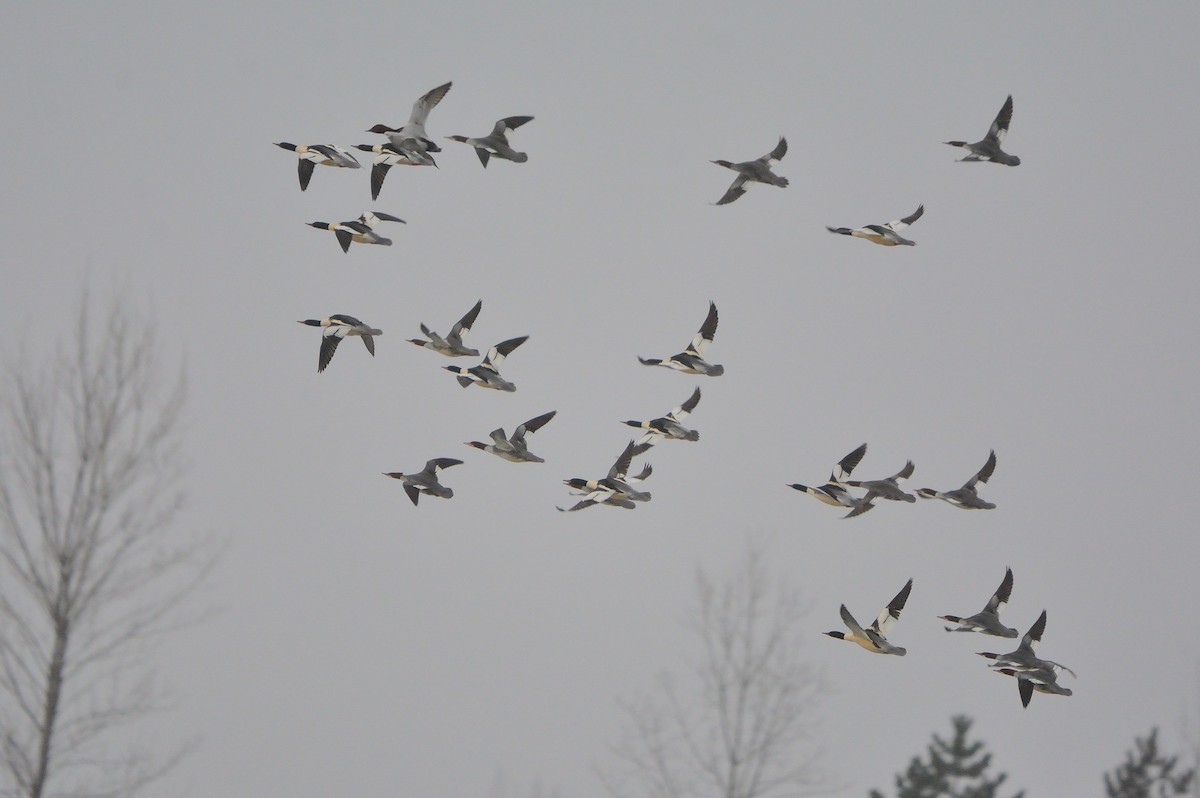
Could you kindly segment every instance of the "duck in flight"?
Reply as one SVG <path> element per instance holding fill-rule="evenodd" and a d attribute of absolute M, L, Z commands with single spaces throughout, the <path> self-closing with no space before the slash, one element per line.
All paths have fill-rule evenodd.
<path fill-rule="evenodd" d="M 402 223 L 406 223 L 403 219 L 384 213 L 367 211 L 356 220 L 341 222 L 319 222 L 306 223 L 314 228 L 328 230 L 334 233 L 344 252 L 348 252 L 351 242 L 391 246 L 392 240 L 379 235 L 373 229 L 379 221 L 388 221 Z"/>
<path fill-rule="evenodd" d="M 440 152 L 441 148 L 427 136 L 425 126 L 430 112 L 442 99 L 451 88 L 453 82 L 447 82 L 427 92 L 414 102 L 409 119 L 401 128 L 394 128 L 381 124 L 376 124 L 367 131 L 386 135 L 399 151 L 417 154 L 426 154 L 430 152 Z"/>
<path fill-rule="evenodd" d="M 451 458 L 438 458 L 427 461 L 423 470 L 414 474 L 405 474 L 401 472 L 384 472 L 385 476 L 403 481 L 403 488 L 415 507 L 421 494 L 429 495 L 447 499 L 452 498 L 454 494 L 452 489 L 441 484 L 438 479 L 438 472 L 445 469 L 462 463 L 463 461 Z"/>
<path fill-rule="evenodd" d="M 882 480 L 870 480 L 862 481 L 848 480 L 841 481 L 842 485 L 865 489 L 866 493 L 861 501 L 869 505 L 877 498 L 881 498 L 895 501 L 916 502 L 916 496 L 906 493 L 899 487 L 899 483 L 908 479 L 916 468 L 910 459 L 903 468 L 895 474 Z"/>
<path fill-rule="evenodd" d="M 1016 167 L 1021 161 L 1019 157 L 1005 153 L 1001 147 L 1010 125 L 1013 107 L 1013 100 L 1010 94 L 1003 105 L 984 138 L 978 142 L 951 141 L 943 142 L 948 145 L 966 149 L 971 153 L 959 160 L 963 162 L 975 162 L 988 161 Z"/>
<path fill-rule="evenodd" d="M 511 462 L 528 462 L 541 463 L 545 461 L 527 449 L 526 436 L 537 431 L 556 415 L 556 411 L 551 411 L 519 424 L 511 438 L 506 437 L 503 428 L 499 428 L 490 433 L 492 444 L 487 444 L 477 441 L 466 442 L 466 445 L 488 452 Z"/>
<path fill-rule="evenodd" d="M 565 512 L 572 512 L 600 504 L 628 509 L 635 509 L 635 502 L 647 502 L 651 500 L 651 493 L 636 488 L 652 474 L 653 468 L 647 462 L 637 476 L 629 477 L 628 473 L 634 457 L 643 453 L 650 448 L 649 444 L 636 444 L 632 439 L 610 469 L 605 478 L 594 480 L 575 478 L 564 480 L 563 483 L 585 497 L 568 509 L 560 507 L 556 509 Z"/>
<path fill-rule="evenodd" d="M 866 452 L 868 444 L 864 443 L 841 459 L 834 467 L 827 483 L 817 487 L 809 486 L 799 483 L 793 483 L 788 486 L 805 493 L 828 505 L 848 508 L 852 511 L 842 518 L 854 517 L 870 510 L 874 505 L 850 494 L 842 482 L 847 480 Z"/>
<path fill-rule="evenodd" d="M 457 366 L 444 366 L 443 368 L 458 375 L 456 379 L 462 387 L 466 388 L 473 384 L 486 388 L 507 392 L 514 392 L 517 386 L 501 377 L 497 368 L 509 354 L 528 339 L 528 335 L 502 341 L 490 348 L 480 365 L 469 368 Z"/>
<path fill-rule="evenodd" d="M 686 373 L 709 376 L 721 376 L 724 372 L 724 366 L 707 363 L 702 357 L 713 340 L 718 324 L 718 314 L 715 304 L 710 301 L 710 307 L 705 320 L 687 348 L 681 353 L 662 359 L 644 358 L 638 356 L 639 362 L 648 366 L 662 366 Z"/>
<path fill-rule="evenodd" d="M 701 396 L 701 388 L 697 387 L 689 398 L 663 417 L 642 421 L 623 421 L 625 425 L 645 430 L 643 436 L 638 440 L 639 444 L 653 444 L 660 440 L 674 440 L 697 441 L 699 437 L 699 432 L 685 428 L 681 423 L 697 406 Z"/>
<path fill-rule="evenodd" d="M 975 632 L 1007 638 L 1015 638 L 1020 634 L 1016 629 L 1007 627 L 1000 622 L 999 611 L 1009 600 L 1013 584 L 1013 574 L 1011 568 L 1007 568 L 1006 573 L 1000 585 L 980 612 L 968 617 L 961 617 L 953 615 L 938 616 L 940 619 L 957 625 L 957 627 L 945 627 L 946 632 Z"/>
<path fill-rule="evenodd" d="M 360 168 L 360 164 L 354 156 L 344 148 L 329 144 L 307 145 L 297 145 L 287 142 L 279 142 L 274 145 L 293 152 L 298 156 L 298 173 L 301 190 L 305 191 L 311 179 L 313 171 L 316 165 L 321 165 L 344 168 Z"/>
<path fill-rule="evenodd" d="M 319 327 L 323 330 L 318 362 L 318 373 L 323 372 L 330 363 L 335 352 L 342 339 L 349 336 L 360 336 L 371 357 L 375 355 L 373 336 L 382 335 L 382 330 L 374 328 L 349 315 L 341 314 L 334 314 L 322 319 L 309 319 L 298 322 L 306 325 Z"/>
<path fill-rule="evenodd" d="M 370 179 L 372 200 L 377 200 L 387 173 L 394 166 L 432 166 L 437 167 L 437 163 L 430 154 L 415 150 L 401 149 L 391 142 L 372 145 L 353 145 L 357 149 L 376 154 L 373 160 Z"/>
<path fill-rule="evenodd" d="M 741 197 L 746 191 L 745 185 L 753 181 L 786 188 L 789 184 L 788 178 L 776 175 L 771 168 L 782 159 L 787 151 L 786 138 L 781 137 L 772 152 L 751 161 L 733 163 L 726 160 L 713 160 L 712 163 L 731 169 L 738 173 L 734 180 L 723 196 L 715 204 L 719 206 L 731 203 Z"/>
<path fill-rule="evenodd" d="M 522 163 L 528 161 L 528 154 L 513 149 L 510 145 L 507 137 L 510 132 L 532 120 L 533 116 L 511 116 L 497 121 L 488 136 L 479 137 L 449 136 L 450 140 L 468 144 L 474 148 L 482 165 L 486 168 L 491 157 Z"/>
<path fill-rule="evenodd" d="M 479 300 L 452 328 L 449 334 L 444 338 L 429 329 L 424 323 L 420 324 L 421 332 L 429 339 L 408 339 L 408 342 L 449 357 L 478 356 L 480 351 L 464 346 L 462 339 L 472 328 L 481 309 L 483 300 Z"/>
<path fill-rule="evenodd" d="M 1070 696 L 1074 693 L 1070 688 L 1060 685 L 1057 680 L 1065 668 L 1055 663 L 1047 663 L 1046 667 L 1027 670 L 1017 670 L 1010 668 L 1000 668 L 995 671 L 1000 674 L 1017 678 L 1019 694 L 1023 707 L 1028 707 L 1034 691 L 1047 694 Z"/>
<path fill-rule="evenodd" d="M 977 652 L 978 655 L 990 660 L 989 667 L 996 669 L 1011 669 L 1017 671 L 1029 671 L 1047 668 L 1057 668 L 1068 672 L 1075 676 L 1073 671 L 1055 662 L 1038 657 L 1033 649 L 1040 641 L 1046 625 L 1047 614 L 1044 609 L 1039 617 L 1022 638 L 1018 648 L 1006 654 L 998 654 L 990 652 Z"/>
<path fill-rule="evenodd" d="M 906 217 L 883 224 L 873 224 L 858 228 L 833 227 L 827 226 L 827 230 L 832 233 L 861 238 L 876 244 L 884 246 L 915 246 L 915 242 L 900 235 L 900 231 L 911 225 L 923 215 L 924 207 L 922 203 L 915 212 Z"/>
<path fill-rule="evenodd" d="M 993 450 L 983 467 L 960 488 L 946 492 L 941 492 L 927 488 L 916 489 L 916 494 L 924 499 L 940 499 L 956 507 L 964 509 L 994 509 L 997 505 L 979 498 L 976 487 L 978 483 L 986 484 L 993 472 L 996 464 L 996 458 Z"/>
<path fill-rule="evenodd" d="M 840 610 L 841 618 L 848 628 L 849 632 L 836 631 L 824 632 L 828 636 L 854 643 L 873 653 L 904 656 L 907 649 L 891 644 L 885 637 L 899 618 L 910 593 L 913 579 L 909 579 L 903 588 L 882 611 L 869 628 L 862 628 L 842 603 Z"/>

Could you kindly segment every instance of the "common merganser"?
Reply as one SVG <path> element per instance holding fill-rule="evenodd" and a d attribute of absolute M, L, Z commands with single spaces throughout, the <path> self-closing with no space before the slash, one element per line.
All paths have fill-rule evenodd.
<path fill-rule="evenodd" d="M 1020 696 L 1023 707 L 1027 707 L 1034 691 L 1046 694 L 1069 696 L 1073 695 L 1073 691 L 1069 688 L 1058 684 L 1057 678 L 1064 669 L 1055 663 L 1049 663 L 1049 666 L 1030 670 L 1017 670 L 1010 668 L 999 668 L 995 672 L 1003 675 L 1016 677 Z"/>
<path fill-rule="evenodd" d="M 999 619 L 999 611 L 1009 600 L 1013 584 L 1013 575 L 1011 568 L 1007 568 L 1006 573 L 999 587 L 989 599 L 982 611 L 969 617 L 961 617 L 953 615 L 937 616 L 941 619 L 959 625 L 955 628 L 945 627 L 946 632 L 979 632 L 984 634 L 1008 638 L 1016 638 L 1019 634 L 1018 630 L 1004 626 Z"/>
<path fill-rule="evenodd" d="M 360 164 L 354 156 L 344 148 L 329 144 L 307 145 L 297 145 L 287 142 L 279 142 L 274 145 L 293 152 L 298 156 L 298 173 L 300 186 L 302 191 L 306 190 L 316 165 L 322 165 L 345 168 L 360 168 Z"/>
<path fill-rule="evenodd" d="M 664 359 L 643 358 L 638 356 L 639 362 L 648 366 L 662 366 L 686 373 L 709 376 L 721 376 L 724 372 L 724 366 L 710 364 L 702 358 L 714 338 L 718 323 L 718 315 L 715 303 L 710 301 L 710 307 L 705 320 L 687 348 L 683 352 Z"/>
<path fill-rule="evenodd" d="M 702 394 L 698 386 L 689 398 L 680 405 L 674 408 L 666 416 L 644 421 L 623 421 L 628 426 L 646 430 L 645 434 L 638 440 L 638 444 L 652 444 L 659 440 L 672 439 L 676 440 L 695 441 L 699 440 L 699 432 L 684 428 L 681 423 L 695 408 Z"/>
<path fill-rule="evenodd" d="M 481 309 L 482 300 L 479 300 L 452 328 L 449 334 L 444 338 L 429 329 L 424 323 L 419 324 L 421 331 L 429 339 L 407 339 L 410 343 L 439 353 L 448 357 L 479 356 L 478 350 L 466 347 L 462 341 L 462 337 L 470 331 Z"/>
<path fill-rule="evenodd" d="M 1039 617 L 1022 638 L 1018 648 L 1006 654 L 998 654 L 990 652 L 977 652 L 978 655 L 990 660 L 989 667 L 995 669 L 1010 668 L 1018 671 L 1033 670 L 1050 667 L 1056 667 L 1075 675 L 1072 670 L 1055 662 L 1038 657 L 1033 649 L 1040 641 L 1046 625 L 1047 614 L 1044 609 Z"/>
<path fill-rule="evenodd" d="M 322 319 L 310 319 L 299 321 L 299 323 L 323 328 L 322 340 L 319 352 L 318 373 L 323 372 L 330 362 L 341 340 L 348 336 L 360 336 L 371 357 L 375 355 L 373 336 L 382 334 L 381 330 L 372 327 L 351 316 L 343 314 L 334 314 Z"/>
<path fill-rule="evenodd" d="M 371 181 L 371 188 L 372 200 L 377 200 L 387 173 L 392 166 L 431 166 L 438 167 L 431 154 L 413 150 L 406 150 L 398 148 L 389 142 L 375 145 L 353 145 L 356 149 L 374 153 L 375 157 L 372 162 Z"/>
<path fill-rule="evenodd" d="M 402 223 L 407 223 L 403 219 L 381 212 L 377 213 L 368 211 L 355 220 L 337 223 L 323 222 L 306 223 L 314 228 L 332 231 L 335 235 L 344 252 L 347 252 L 352 242 L 390 246 L 392 241 L 375 233 L 373 229 L 379 221 L 388 221 Z"/>
<path fill-rule="evenodd" d="M 556 508 L 566 512 L 575 511 L 599 504 L 606 504 L 633 510 L 633 502 L 647 502 L 651 500 L 651 493 L 637 489 L 631 483 L 642 483 L 651 475 L 653 470 L 650 464 L 644 464 L 642 471 L 637 476 L 631 477 L 627 476 L 633 457 L 642 454 L 651 447 L 647 444 L 637 444 L 632 439 L 610 469 L 606 477 L 598 480 L 587 480 L 580 478 L 566 479 L 563 483 L 586 497 L 568 509 Z"/>
<path fill-rule="evenodd" d="M 457 366 L 444 366 L 443 368 L 458 375 L 457 380 L 461 386 L 465 388 L 473 384 L 486 388 L 507 392 L 515 392 L 516 385 L 507 381 L 499 375 L 498 367 L 509 354 L 528 339 L 528 335 L 502 341 L 490 348 L 480 365 L 469 368 Z"/>
<path fill-rule="evenodd" d="M 451 140 L 468 144 L 474 148 L 482 165 L 486 169 L 490 156 L 519 163 L 525 163 L 528 159 L 527 153 L 515 151 L 509 144 L 506 134 L 532 120 L 533 116 L 513 116 L 498 120 L 489 135 L 482 137 L 466 137 L 458 135 L 447 137 Z"/>
<path fill-rule="evenodd" d="M 839 609 L 843 621 L 850 630 L 848 634 L 840 631 L 824 632 L 828 636 L 854 643 L 873 653 L 905 656 L 906 648 L 895 646 L 887 641 L 886 636 L 898 619 L 910 593 L 913 579 L 909 579 L 903 588 L 882 611 L 870 627 L 863 629 L 854 618 L 843 603 Z"/>
<path fill-rule="evenodd" d="M 916 489 L 916 494 L 924 499 L 941 499 L 954 506 L 964 509 L 994 509 L 997 505 L 979 498 L 975 487 L 977 483 L 987 483 L 994 470 L 996 463 L 994 449 L 982 468 L 959 489 L 946 492 L 940 492 L 927 488 Z"/>
<path fill-rule="evenodd" d="M 448 82 L 429 91 L 414 102 L 408 122 L 399 128 L 392 128 L 382 124 L 376 124 L 366 132 L 385 134 L 398 149 L 424 153 L 441 151 L 439 146 L 429 138 L 425 130 L 425 126 L 429 113 L 441 100 L 451 88 L 453 82 Z"/>
<path fill-rule="evenodd" d="M 462 463 L 463 461 L 452 458 L 438 458 L 427 461 L 423 470 L 414 474 L 406 474 L 399 472 L 383 472 L 386 477 L 402 480 L 405 492 L 416 507 L 420 495 L 425 494 L 447 499 L 451 498 L 454 494 L 452 489 L 439 483 L 437 475 L 439 471 Z"/>
<path fill-rule="evenodd" d="M 527 449 L 526 435 L 536 432 L 556 415 L 556 411 L 551 411 L 526 421 L 517 427 L 511 438 L 506 437 L 503 428 L 498 428 L 490 433 L 493 444 L 487 444 L 477 441 L 466 442 L 466 445 L 488 452 L 511 462 L 526 462 L 543 463 L 544 459 L 533 454 Z"/>
<path fill-rule="evenodd" d="M 898 220 L 894 220 L 885 224 L 873 224 L 858 228 L 836 228 L 827 226 L 827 230 L 833 233 L 862 238 L 876 244 L 887 246 L 895 246 L 900 245 L 915 246 L 916 242 L 899 235 L 899 231 L 908 227 L 923 215 L 924 208 L 922 203 L 913 214 Z"/>
<path fill-rule="evenodd" d="M 1013 103 L 1012 95 L 1009 95 L 1003 105 L 984 138 L 978 142 L 948 141 L 943 143 L 966 149 L 971 153 L 959 160 L 962 162 L 989 161 L 1016 167 L 1021 161 L 1019 157 L 1004 152 L 1001 147 L 1011 122 Z"/>
<path fill-rule="evenodd" d="M 882 480 L 868 480 L 864 481 L 844 480 L 840 484 L 865 489 L 867 492 L 861 501 L 870 502 L 876 498 L 881 498 L 895 501 L 916 502 L 916 497 L 901 490 L 899 483 L 905 481 L 913 473 L 915 466 L 910 459 L 903 468 L 895 474 Z"/>
<path fill-rule="evenodd" d="M 799 483 L 793 483 L 788 486 L 806 493 L 828 505 L 850 508 L 852 512 L 842 518 L 854 517 L 870 510 L 874 506 L 871 502 L 864 503 L 863 499 L 855 497 L 840 483 L 847 480 L 868 449 L 866 442 L 843 457 L 834 467 L 827 483 L 818 487 L 807 486 Z"/>
<path fill-rule="evenodd" d="M 770 153 L 751 161 L 735 163 L 724 160 L 714 160 L 710 162 L 737 171 L 739 173 L 725 193 L 715 204 L 722 205 L 733 202 L 746 192 L 745 184 L 749 182 L 758 182 L 785 188 L 789 185 L 788 179 L 774 174 L 771 167 L 779 162 L 787 151 L 787 141 L 781 136 L 776 146 Z"/>

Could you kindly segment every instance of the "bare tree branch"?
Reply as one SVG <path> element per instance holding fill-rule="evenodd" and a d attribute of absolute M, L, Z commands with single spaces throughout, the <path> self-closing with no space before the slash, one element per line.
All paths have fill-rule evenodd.
<path fill-rule="evenodd" d="M 186 385 L 181 375 L 174 381 L 162 370 L 151 326 L 118 302 L 97 322 L 84 295 L 72 336 L 54 357 L 12 364 L 0 395 L 0 753 L 0 795 L 42 798 L 52 781 L 54 795 L 134 795 L 176 761 L 179 751 L 157 758 L 146 752 L 114 753 L 114 733 L 161 705 L 145 657 L 156 637 L 180 624 L 183 602 L 215 564 L 216 549 L 175 526 L 183 502 L 179 429 Z"/>

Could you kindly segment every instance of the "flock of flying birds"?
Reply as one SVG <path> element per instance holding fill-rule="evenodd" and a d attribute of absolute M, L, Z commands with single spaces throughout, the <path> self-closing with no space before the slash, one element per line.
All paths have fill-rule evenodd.
<path fill-rule="evenodd" d="M 979 471 L 959 488 L 943 492 L 924 487 L 909 495 L 900 486 L 915 470 L 911 459 L 900 471 L 884 479 L 854 480 L 850 477 L 868 449 L 865 443 L 837 462 L 827 482 L 817 488 L 796 483 L 789 486 L 832 506 L 848 508 L 847 519 L 870 511 L 878 500 L 916 502 L 916 498 L 939 499 L 961 509 L 993 509 L 996 505 L 979 497 L 976 485 L 987 483 L 997 465 L 994 450 Z M 698 386 L 686 400 L 659 418 L 623 422 L 643 433 L 628 444 L 603 478 L 563 480 L 579 499 L 565 513 L 600 505 L 632 510 L 652 497 L 642 486 L 653 471 L 647 462 L 635 476 L 630 474 L 634 459 L 662 440 L 697 441 L 700 434 L 681 423 L 696 409 L 702 395 Z M 427 92 L 414 103 L 408 122 L 397 128 L 378 123 L 366 131 L 387 136 L 386 143 L 353 145 L 360 151 L 373 153 L 370 186 L 372 200 L 377 200 L 388 172 L 394 166 L 437 166 L 433 154 L 442 151 L 424 129 L 431 111 L 445 96 L 453 84 L 448 82 Z M 1058 685 L 1058 676 L 1069 668 L 1035 656 L 1034 645 L 1040 641 L 1046 622 L 1045 610 L 1022 638 L 1019 647 L 1008 654 L 982 653 L 996 672 L 1016 678 L 1023 707 L 1028 705 L 1033 692 L 1071 696 L 1071 689 Z M 869 627 L 863 628 L 843 604 L 839 612 L 848 630 L 825 633 L 856 644 L 873 653 L 903 655 L 907 650 L 887 640 L 913 588 L 911 578 Z M 718 311 L 712 302 L 704 322 L 683 352 L 663 358 L 637 358 L 643 365 L 665 367 L 690 375 L 718 377 L 725 369 L 704 359 L 718 327 Z M 741 162 L 711 161 L 738 173 L 716 205 L 730 204 L 746 193 L 748 183 L 760 183 L 786 188 L 790 181 L 772 171 L 788 151 L 786 138 L 781 137 L 772 151 L 755 160 Z M 472 385 L 510 393 L 517 387 L 501 375 L 499 367 L 529 336 L 519 336 L 492 345 L 476 367 L 444 366 L 464 388 Z M 359 337 L 374 357 L 374 338 L 383 332 L 345 313 L 300 322 L 322 329 L 317 372 L 325 371 L 344 337 Z M 509 437 L 501 427 L 490 433 L 490 442 L 470 441 L 465 444 L 515 463 L 541 463 L 545 460 L 529 451 L 527 438 L 555 418 L 555 410 L 524 421 Z M 508 134 L 532 120 L 532 116 L 510 116 L 497 121 L 489 134 L 479 137 L 451 136 L 447 139 L 472 146 L 485 169 L 492 157 L 523 164 L 529 157 L 511 147 Z M 1010 569 L 981 612 L 968 617 L 939 616 L 956 625 L 945 630 L 1016 638 L 1019 632 L 1000 623 L 999 610 L 1009 599 L 1014 579 Z M 1013 102 L 1010 94 L 983 139 L 977 142 L 949 141 L 944 143 L 969 151 L 962 161 L 1019 165 L 1020 159 L 1001 150 L 1011 119 Z M 361 163 L 345 148 L 331 144 L 299 145 L 281 141 L 277 146 L 297 153 L 300 190 L 306 190 L 316 166 L 358 169 Z M 369 210 L 350 222 L 309 222 L 312 227 L 333 232 L 344 253 L 352 243 L 391 245 L 391 240 L 374 231 L 380 221 L 404 223 L 399 217 Z M 423 339 L 409 339 L 410 343 L 451 358 L 479 357 L 479 352 L 463 343 L 482 307 L 481 299 L 443 336 L 420 324 Z M 422 494 L 449 499 L 454 491 L 440 482 L 440 471 L 463 463 L 458 458 L 431 458 L 418 473 L 385 472 L 386 476 L 399 480 L 414 506 Z M 859 228 L 826 227 L 832 233 L 863 239 L 884 246 L 915 246 L 900 233 L 923 216 L 923 203 L 911 215 L 882 224 L 869 224 Z M 864 490 L 861 496 L 852 495 L 850 488 Z"/>

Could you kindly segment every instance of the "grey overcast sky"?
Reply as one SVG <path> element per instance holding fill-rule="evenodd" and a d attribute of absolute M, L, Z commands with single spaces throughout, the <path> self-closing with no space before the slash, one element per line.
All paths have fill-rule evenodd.
<path fill-rule="evenodd" d="M 203 599 L 220 614 L 172 638 L 161 654 L 163 676 L 179 695 L 166 731 L 203 740 L 170 782 L 191 796 L 467 796 L 539 782 L 580 798 L 603 794 L 593 772 L 620 728 L 615 698 L 637 692 L 691 653 L 683 620 L 697 563 L 723 573 L 753 538 L 767 541 L 772 567 L 799 586 L 810 604 L 805 653 L 828 672 L 830 691 L 814 724 L 835 795 L 858 796 L 891 780 L 955 712 L 969 714 L 1014 786 L 1042 796 L 1093 795 L 1135 737 L 1160 724 L 1174 746 L 1182 719 L 1199 711 L 1195 496 L 1198 281 L 1192 229 L 1198 217 L 1197 3 L 814 4 L 642 3 L 216 3 L 13 3 L 0 30 L 0 205 L 6 358 L 49 351 L 69 325 L 83 285 L 153 310 L 164 350 L 186 360 L 190 381 L 190 524 L 232 542 Z M 534 115 L 512 138 L 530 160 L 481 167 L 467 146 L 445 141 L 437 169 L 393 169 L 376 204 L 369 201 L 368 172 L 318 168 L 306 193 L 298 190 L 295 158 L 271 142 L 372 144 L 371 124 L 400 124 L 416 96 L 449 79 L 455 85 L 428 121 L 432 136 L 482 135 L 503 115 Z M 976 612 L 1008 566 L 1016 573 L 1006 621 L 1023 629 L 1049 610 L 1041 653 L 1079 671 L 1073 698 L 1039 697 L 1022 710 L 1014 683 L 989 674 L 974 653 L 1011 642 L 943 633 L 937 614 Z M 889 504 L 853 521 L 784 485 L 823 480 L 835 459 L 867 440 L 861 476 L 885 476 L 914 459 L 912 486 L 957 487 L 996 449 L 992 512 L 966 514 L 941 503 Z M 630 437 L 618 420 L 663 414 L 700 384 L 704 397 L 690 420 L 702 440 L 656 447 L 649 505 L 561 515 L 565 478 L 603 473 Z M 438 356 L 405 343 L 422 321 L 442 332 L 479 298 L 484 306 L 468 344 L 531 336 L 504 365 L 516 394 L 459 389 Z M 912 576 L 915 588 L 893 637 L 908 657 L 876 657 L 818 634 L 839 627 L 838 604 L 869 618 Z M 710 298 L 721 312 L 711 359 L 727 367 L 715 380 L 640 367 L 634 357 L 677 353 L 700 325 Z M 295 321 L 340 311 L 384 329 L 374 360 L 352 341 L 317 375 L 318 334 Z M 710 159 L 749 160 L 768 151 L 786 134 L 788 189 L 755 185 L 733 206 L 713 207 L 733 176 Z M 554 408 L 559 415 L 531 441 L 547 463 L 515 466 L 462 445 Z M 944 139 L 980 139 L 1008 93 L 1016 103 L 1006 147 L 1022 166 L 959 163 Z M 369 208 L 401 216 L 392 247 L 339 246 L 307 221 L 352 219 Z M 466 461 L 444 475 L 456 497 L 413 505 L 383 471 L 416 470 L 433 456 Z M 908 231 L 918 247 L 886 249 L 823 230 L 897 219 L 924 202 L 926 215 Z"/>

